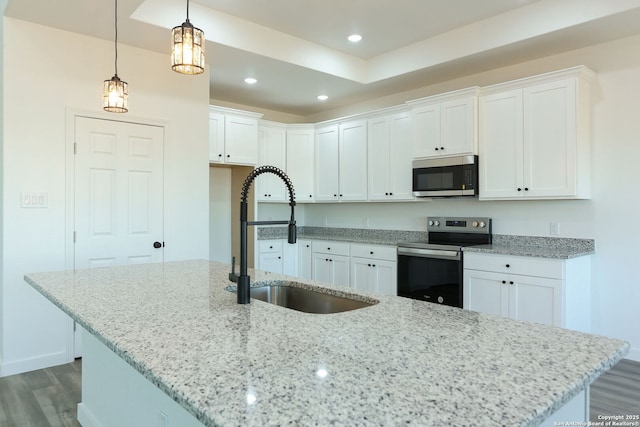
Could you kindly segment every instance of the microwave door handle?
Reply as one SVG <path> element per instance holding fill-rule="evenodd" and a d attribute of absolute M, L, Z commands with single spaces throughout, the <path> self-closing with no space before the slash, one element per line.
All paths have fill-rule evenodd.
<path fill-rule="evenodd" d="M 429 249 L 409 248 L 398 248 L 398 255 L 419 256 L 417 257 L 432 258 L 459 260 L 460 258 L 460 252 L 456 251 L 438 250 Z"/>

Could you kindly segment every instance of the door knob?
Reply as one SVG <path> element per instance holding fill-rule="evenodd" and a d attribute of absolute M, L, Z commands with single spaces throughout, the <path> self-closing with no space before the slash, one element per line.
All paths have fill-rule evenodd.
<path fill-rule="evenodd" d="M 157 248 L 161 248 L 163 246 L 161 242 L 156 241 L 153 243 L 153 247 L 157 249 Z"/>

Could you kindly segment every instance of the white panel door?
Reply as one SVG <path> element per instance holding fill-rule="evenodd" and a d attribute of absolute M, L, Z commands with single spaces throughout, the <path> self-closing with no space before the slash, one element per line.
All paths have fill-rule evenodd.
<path fill-rule="evenodd" d="M 290 178 L 294 187 L 296 202 L 310 202 L 314 200 L 314 137 L 315 133 L 313 129 L 295 129 L 286 131 L 286 173 Z"/>
<path fill-rule="evenodd" d="M 340 200 L 367 200 L 367 122 L 363 120 L 355 122 L 342 124 L 340 125 L 339 156 L 339 176 Z"/>
<path fill-rule="evenodd" d="M 323 201 L 339 201 L 339 138 L 338 127 L 334 125 L 317 130 L 316 134 L 315 153 L 315 186 L 316 190 L 315 194 L 316 200 Z"/>
<path fill-rule="evenodd" d="M 76 269 L 155 262 L 161 262 L 163 258 L 163 159 L 164 142 L 163 128 L 151 126 L 107 120 L 78 117 L 75 123 L 75 228 L 74 265 Z"/>
<path fill-rule="evenodd" d="M 548 197 L 574 195 L 576 191 L 576 130 L 575 81 L 571 79 L 534 86 L 524 89 L 524 183 L 527 190 L 524 195 L 529 197 L 542 196 Z"/>
<path fill-rule="evenodd" d="M 562 309 L 563 305 L 562 296 L 562 280 L 535 277 L 512 275 L 511 280 L 510 301 L 509 317 L 519 320 L 529 321 L 554 326 L 564 327 L 562 320 Z"/>
<path fill-rule="evenodd" d="M 523 138 L 522 99 L 522 90 L 514 90 L 481 97 L 479 111 L 480 117 L 479 124 L 479 160 L 480 164 L 479 176 L 480 184 L 479 195 L 480 199 L 502 198 L 517 197 L 522 195 L 523 185 L 522 181 L 523 173 L 523 153 L 522 142 Z M 520 188 L 520 193 L 516 190 Z"/>

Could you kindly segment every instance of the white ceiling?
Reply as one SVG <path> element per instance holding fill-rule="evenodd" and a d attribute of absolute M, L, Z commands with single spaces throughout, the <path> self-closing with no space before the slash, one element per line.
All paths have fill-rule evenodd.
<path fill-rule="evenodd" d="M 193 0 L 190 5 L 190 22 L 205 31 L 207 39 L 207 62 L 210 68 L 210 98 L 297 114 L 304 116 L 478 72 L 640 33 L 640 0 L 223 0 Z M 10 0 L 4 15 L 108 40 L 113 40 L 113 0 Z M 186 18 L 186 0 L 119 0 L 119 42 L 130 45 L 169 54 L 169 28 L 181 24 Z M 352 33 L 360 33 L 364 39 L 357 45 L 345 39 Z M 242 81 L 247 76 L 255 77 L 259 83 L 249 87 Z M 315 97 L 322 92 L 330 99 L 320 103 Z M 126 64 L 120 64 L 120 70 L 126 70 Z"/>

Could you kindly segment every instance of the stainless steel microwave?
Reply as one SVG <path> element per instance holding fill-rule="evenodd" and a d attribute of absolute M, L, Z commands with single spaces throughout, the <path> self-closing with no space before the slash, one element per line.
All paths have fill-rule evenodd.
<path fill-rule="evenodd" d="M 472 155 L 463 156 L 448 157 L 429 159 L 419 159 L 413 161 L 413 195 L 417 197 L 441 197 L 474 196 L 478 196 L 478 156 Z"/>

